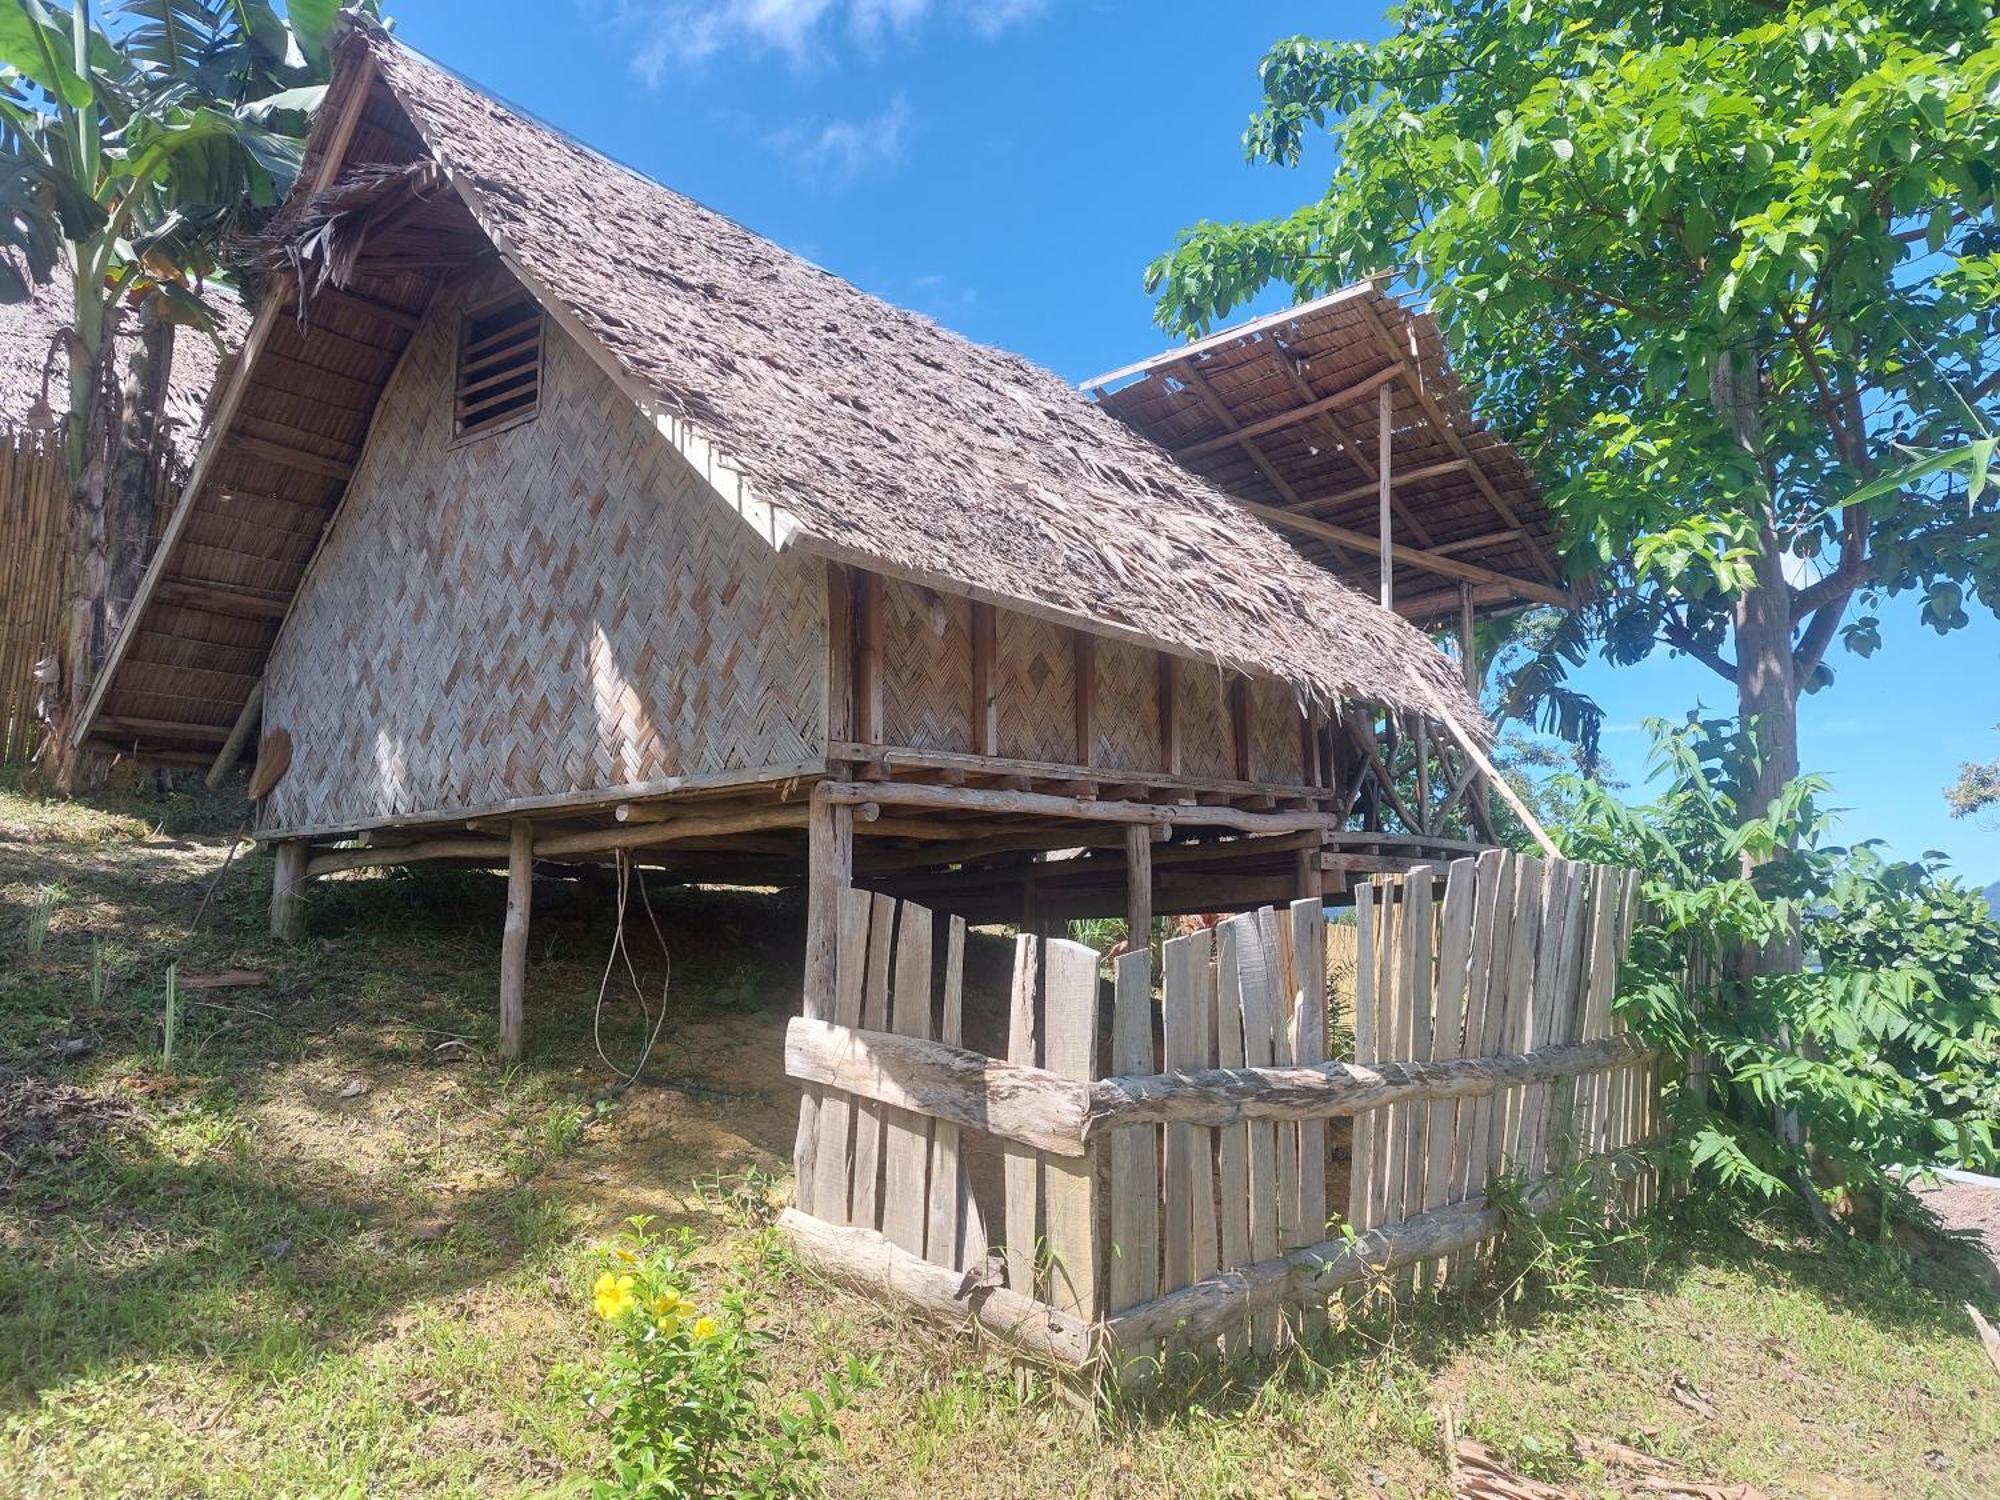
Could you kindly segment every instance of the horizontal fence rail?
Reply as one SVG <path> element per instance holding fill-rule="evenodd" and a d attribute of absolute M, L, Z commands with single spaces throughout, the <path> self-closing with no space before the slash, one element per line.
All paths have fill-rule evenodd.
<path fill-rule="evenodd" d="M 1504 1229 L 1489 1188 L 1504 1177 L 1530 1208 L 1546 1205 L 1579 1168 L 1609 1202 L 1642 1207 L 1654 1191 L 1644 1149 L 1656 1131 L 1661 1058 L 1619 1021 L 1612 1006 L 1638 903 L 1632 872 L 1495 851 L 1361 887 L 1354 922 L 1332 924 L 1314 899 L 1231 919 L 1164 943 L 1157 972 L 1146 948 L 1118 958 L 1106 988 L 1093 950 L 1061 940 L 1016 939 L 1002 1058 L 963 1044 L 965 924 L 877 894 L 844 892 L 832 1017 L 795 1018 L 787 1032 L 786 1070 L 805 1086 L 800 1199 L 780 1220 L 803 1257 L 850 1283 L 942 1321 L 973 1324 L 1023 1353 L 1070 1366 L 1108 1357 L 1136 1370 L 1174 1350 L 1267 1353 L 1287 1338 L 1311 1336 L 1340 1288 L 1386 1275 L 1437 1281 Z M 1355 1059 L 1329 1059 L 1327 1037 L 1351 1019 Z"/>

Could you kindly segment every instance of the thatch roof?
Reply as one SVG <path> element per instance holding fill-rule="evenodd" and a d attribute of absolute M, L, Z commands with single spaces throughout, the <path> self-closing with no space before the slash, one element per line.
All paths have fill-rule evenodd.
<path fill-rule="evenodd" d="M 1523 602 L 1567 606 L 1555 523 L 1519 455 L 1474 417 L 1445 356 L 1441 331 L 1427 312 L 1365 281 L 1311 301 L 1234 326 L 1085 382 L 1105 409 L 1176 456 L 1285 533 L 1302 552 L 1371 595 L 1379 592 L 1380 398 L 1389 394 L 1394 606 L 1409 619 L 1456 615 L 1467 592 L 1478 610 L 1518 609 Z"/>
<path fill-rule="evenodd" d="M 58 333 L 72 321 L 68 287 L 61 281 L 33 288 L 30 301 L 0 304 L 0 428 L 21 423 L 41 393 L 44 362 Z M 193 330 L 177 329 L 166 411 L 183 461 L 202 422 L 205 398 L 214 383 L 222 356 L 211 339 Z M 240 345 L 249 323 L 247 311 L 232 296 L 212 289 L 206 298 L 215 310 L 223 343 L 232 351 Z M 49 387 L 50 405 L 60 414 L 66 402 L 67 357 L 60 350 L 54 358 Z M 121 342 L 129 342 L 130 335 L 121 332 Z"/>
<path fill-rule="evenodd" d="M 1307 700 L 1373 702 L 1480 723 L 1454 665 L 1419 632 L 1303 559 L 1276 533 L 1052 374 L 887 304 L 494 99 L 360 19 L 350 21 L 295 195 L 270 232 L 300 254 L 304 303 L 286 274 L 249 335 L 249 352 L 137 609 L 102 676 L 85 731 L 187 749 L 218 742 L 253 684 L 365 442 L 375 404 L 438 282 L 496 255 L 662 433 L 768 541 L 1288 681 Z"/>
<path fill-rule="evenodd" d="M 1410 708 L 1446 703 L 1462 718 L 1476 718 L 1452 665 L 1421 635 L 1300 560 L 1282 539 L 1047 372 L 1011 353 L 974 344 L 915 313 L 893 307 L 716 213 L 533 121 L 361 21 L 354 30 L 435 157 L 467 194 L 486 229 L 628 369 L 815 542 L 1008 599 L 1025 600 L 1279 676 L 1319 699 L 1375 699 Z"/>

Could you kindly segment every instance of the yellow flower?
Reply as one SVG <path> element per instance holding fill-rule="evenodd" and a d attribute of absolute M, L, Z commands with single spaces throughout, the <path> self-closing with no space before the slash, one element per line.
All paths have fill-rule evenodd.
<path fill-rule="evenodd" d="M 697 1340 L 706 1340 L 714 1336 L 717 1331 L 717 1325 L 713 1317 L 704 1315 L 696 1320 L 692 1328 L 692 1335 Z"/>
<path fill-rule="evenodd" d="M 654 1297 L 651 1304 L 651 1310 L 658 1317 L 671 1317 L 676 1315 L 687 1305 L 684 1299 L 676 1292 L 670 1289 Z"/>
<path fill-rule="evenodd" d="M 673 1338 L 680 1330 L 680 1318 L 673 1316 L 662 1316 L 656 1320 L 655 1325 L 656 1330 L 662 1338 Z"/>
<path fill-rule="evenodd" d="M 632 1289 L 635 1279 L 629 1275 L 616 1275 L 607 1271 L 598 1277 L 593 1290 L 594 1305 L 600 1317 L 608 1321 L 616 1321 L 629 1312 L 635 1301 Z"/>

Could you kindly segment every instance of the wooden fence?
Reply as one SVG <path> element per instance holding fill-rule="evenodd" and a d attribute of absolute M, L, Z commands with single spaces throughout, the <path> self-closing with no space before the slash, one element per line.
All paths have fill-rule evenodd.
<path fill-rule="evenodd" d="M 26 762 L 41 739 L 35 709 L 40 686 L 34 677 L 37 662 L 54 649 L 59 625 L 61 575 L 67 498 L 67 471 L 61 434 L 0 429 L 0 767 Z"/>
<path fill-rule="evenodd" d="M 1614 1016 L 1612 1002 L 1637 903 L 1630 871 L 1494 852 L 1363 886 L 1354 922 L 1354 1062 L 1327 1061 L 1329 921 L 1316 900 L 1234 918 L 1164 944 L 1157 989 L 1147 950 L 1117 960 L 1108 1008 L 1101 1003 L 1097 954 L 1078 943 L 1018 938 L 1004 1041 L 990 1054 L 965 1047 L 964 923 L 941 928 L 926 909 L 862 891 L 843 894 L 833 1016 L 792 1022 L 786 1068 L 804 1085 L 798 1200 L 781 1220 L 801 1254 L 834 1275 L 943 1321 L 974 1324 L 1019 1349 L 1071 1367 L 1106 1358 L 1142 1363 L 1169 1349 L 1266 1352 L 1315 1328 L 1343 1286 L 1439 1274 L 1501 1233 L 1504 1217 L 1487 1190 L 1504 1173 L 1536 1205 L 1585 1162 L 1603 1194 L 1640 1208 L 1654 1191 L 1642 1150 L 1657 1129 L 1658 1060 Z"/>

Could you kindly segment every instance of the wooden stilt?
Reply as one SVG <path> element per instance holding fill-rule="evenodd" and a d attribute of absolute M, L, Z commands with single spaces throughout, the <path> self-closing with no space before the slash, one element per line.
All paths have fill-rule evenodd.
<path fill-rule="evenodd" d="M 1147 951 L 1150 947 L 1152 926 L 1152 830 L 1144 825 L 1132 824 L 1126 827 L 1126 862 L 1128 945 L 1131 952 Z"/>
<path fill-rule="evenodd" d="M 522 1056 L 524 1036 L 524 999 L 533 861 L 533 827 L 526 819 L 516 819 L 510 824 L 506 915 L 503 929 L 499 1002 L 500 1014 L 500 1053 L 509 1062 Z"/>
<path fill-rule="evenodd" d="M 294 941 L 299 936 L 302 922 L 307 844 L 300 839 L 274 844 L 273 889 L 270 910 L 270 928 L 272 936 L 283 941 Z"/>
<path fill-rule="evenodd" d="M 1464 683 L 1476 703 L 1480 699 L 1481 674 L 1477 656 L 1473 591 L 1471 585 L 1462 583 L 1460 590 L 1459 646 Z M 1483 836 L 1490 836 L 1491 823 L 1491 788 L 1483 774 L 1476 774 L 1472 787 L 1470 809 L 1476 825 Z"/>
<path fill-rule="evenodd" d="M 217 791 L 239 759 L 261 714 L 264 686 L 261 677 L 252 687 L 241 710 L 205 779 L 206 786 L 212 791 Z"/>
<path fill-rule="evenodd" d="M 1381 606 L 1393 609 L 1393 575 L 1395 563 L 1392 529 L 1392 494 L 1393 384 L 1385 383 L 1379 388 L 1378 401 L 1379 576 Z"/>
<path fill-rule="evenodd" d="M 809 805 L 807 911 L 802 1013 L 808 1020 L 834 1020 L 842 901 L 852 884 L 854 807 L 833 802 L 816 791 Z M 795 1203 L 814 1203 L 815 1166 L 819 1141 L 820 1090 L 810 1087 L 802 1091 L 800 1118 L 794 1145 Z"/>

